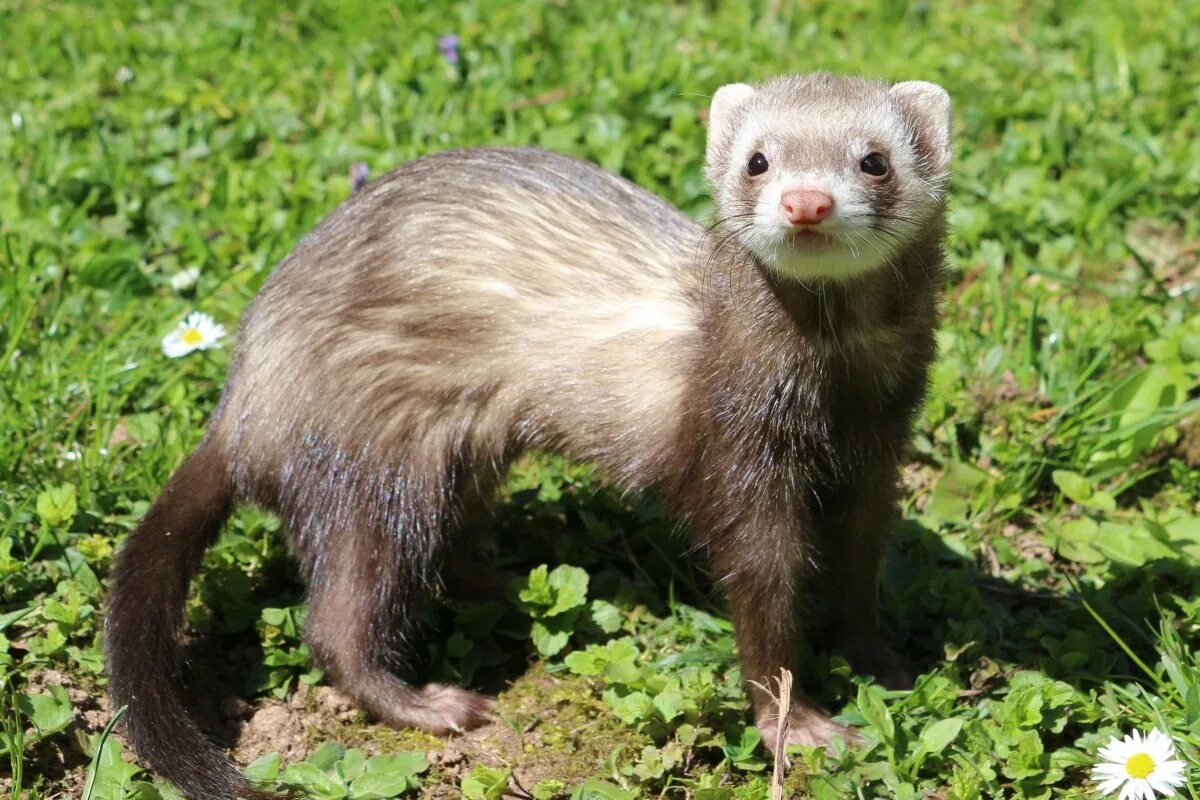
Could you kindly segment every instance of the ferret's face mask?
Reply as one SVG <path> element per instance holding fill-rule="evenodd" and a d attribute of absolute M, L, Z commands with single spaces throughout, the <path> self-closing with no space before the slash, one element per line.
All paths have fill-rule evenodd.
<path fill-rule="evenodd" d="M 883 83 L 817 73 L 799 78 L 781 78 L 757 88 L 744 84 L 725 85 L 715 94 L 710 109 L 707 157 L 718 221 L 733 239 L 771 270 L 797 280 L 847 280 L 885 266 L 922 234 L 944 203 L 947 164 L 950 158 L 950 102 L 947 93 L 937 84 L 915 81 L 888 86 Z"/>

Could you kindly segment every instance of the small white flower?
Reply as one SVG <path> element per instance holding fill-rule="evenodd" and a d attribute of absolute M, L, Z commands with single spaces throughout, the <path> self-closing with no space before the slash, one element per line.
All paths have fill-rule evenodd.
<path fill-rule="evenodd" d="M 23 127 L 23 115 L 19 112 L 13 112 L 11 115 L 11 123 L 14 128 L 19 129 Z"/>
<path fill-rule="evenodd" d="M 1170 736 L 1154 728 L 1147 734 L 1135 731 L 1121 740 L 1113 736 L 1107 745 L 1099 750 L 1099 756 L 1105 760 L 1094 767 L 1091 778 L 1098 783 L 1098 791 L 1105 796 L 1121 788 L 1119 800 L 1154 800 L 1156 793 L 1166 796 L 1173 796 L 1176 788 L 1186 783 L 1183 774 L 1186 765 L 1184 761 L 1175 759 L 1175 746 Z"/>
<path fill-rule="evenodd" d="M 134 79 L 134 73 L 128 66 L 122 65 L 116 70 L 115 78 L 119 84 L 124 84 Z"/>
<path fill-rule="evenodd" d="M 80 445 L 76 444 L 63 452 L 61 458 L 66 461 L 78 461 L 83 458 L 83 452 Z M 101 457 L 106 457 L 109 452 L 107 448 L 99 448 L 97 451 Z"/>
<path fill-rule="evenodd" d="M 194 286 L 198 279 L 200 272 L 200 268 L 192 266 L 184 269 L 174 275 L 170 279 L 170 285 L 174 290 L 182 292 Z"/>
<path fill-rule="evenodd" d="M 220 347 L 220 340 L 225 334 L 225 327 L 217 323 L 209 315 L 199 312 L 192 312 L 173 330 L 162 339 L 162 351 L 167 357 L 175 358 L 183 356 L 194 351 Z"/>

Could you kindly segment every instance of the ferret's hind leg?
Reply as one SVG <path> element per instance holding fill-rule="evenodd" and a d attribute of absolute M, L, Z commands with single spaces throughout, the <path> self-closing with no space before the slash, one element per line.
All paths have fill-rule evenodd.
<path fill-rule="evenodd" d="M 422 564 L 429 564 L 444 538 L 443 531 L 430 529 L 407 515 L 412 526 L 404 531 L 393 530 L 391 525 L 365 519 L 329 530 L 309 570 L 312 575 L 306 636 L 318 663 L 326 670 L 329 680 L 371 714 L 394 727 L 414 727 L 440 735 L 471 729 L 488 720 L 491 699 L 457 686 L 436 684 L 414 687 L 404 682 L 392 670 L 405 664 L 405 649 L 411 649 L 419 605 L 428 595 L 433 577 Z"/>
<path fill-rule="evenodd" d="M 507 466 L 498 461 L 489 469 L 473 477 L 459 493 L 458 518 L 450 534 L 450 543 L 441 576 L 444 587 L 449 597 L 506 603 L 508 587 L 516 575 L 509 571 L 489 565 L 479 560 L 472 549 L 476 539 L 498 525 L 495 497 L 497 485 Z"/>

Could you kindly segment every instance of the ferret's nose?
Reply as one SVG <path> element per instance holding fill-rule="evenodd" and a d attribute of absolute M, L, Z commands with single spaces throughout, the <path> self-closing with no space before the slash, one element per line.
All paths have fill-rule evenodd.
<path fill-rule="evenodd" d="M 792 225 L 821 223 L 832 212 L 834 204 L 832 196 L 824 191 L 816 189 L 799 189 L 788 191 L 782 194 L 780 203 L 782 211 Z"/>

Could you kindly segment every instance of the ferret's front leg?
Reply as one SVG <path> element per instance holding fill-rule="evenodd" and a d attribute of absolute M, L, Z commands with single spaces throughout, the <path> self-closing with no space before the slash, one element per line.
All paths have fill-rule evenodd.
<path fill-rule="evenodd" d="M 888 532 L 896 520 L 897 470 L 889 465 L 876 464 L 875 468 L 829 493 L 822 502 L 824 513 L 818 517 L 824 593 L 827 607 L 829 639 L 834 649 L 845 653 L 856 673 L 874 676 L 881 684 L 894 689 L 911 688 L 912 676 L 902 658 L 883 641 L 877 627 L 877 604 L 878 586 Z"/>
<path fill-rule="evenodd" d="M 793 514 L 760 511 L 734 528 L 714 550 L 714 564 L 727 588 L 740 659 L 756 723 L 766 745 L 774 750 L 780 712 L 768 689 L 778 691 L 774 680 L 785 667 L 798 677 L 797 663 L 801 650 L 803 631 L 799 600 L 811 545 L 807 530 Z M 854 730 L 836 724 L 794 684 L 789 714 L 788 744 L 827 745 L 836 735 L 851 743 L 860 739 Z"/>

